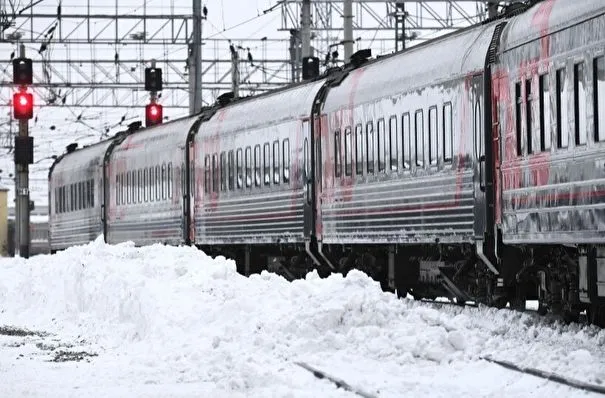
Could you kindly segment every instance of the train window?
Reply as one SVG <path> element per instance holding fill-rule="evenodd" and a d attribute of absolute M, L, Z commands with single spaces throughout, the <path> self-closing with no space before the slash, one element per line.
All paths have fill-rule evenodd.
<path fill-rule="evenodd" d="M 212 158 L 212 164 L 211 168 L 212 172 L 212 192 L 218 192 L 219 188 L 219 172 L 218 155 L 213 153 Z"/>
<path fill-rule="evenodd" d="M 290 152 L 289 139 L 285 139 L 283 142 L 283 182 L 285 183 L 289 183 L 290 177 Z"/>
<path fill-rule="evenodd" d="M 204 174 L 205 178 L 204 183 L 204 189 L 206 193 L 210 192 L 211 190 L 211 182 L 210 184 L 211 179 L 210 158 L 209 154 L 205 156 L 204 165 Z"/>
<path fill-rule="evenodd" d="M 166 169 L 166 165 L 164 162 L 161 167 L 161 198 L 162 200 L 166 200 L 167 196 L 167 180 Z"/>
<path fill-rule="evenodd" d="M 595 142 L 605 141 L 605 57 L 602 56 L 595 59 L 593 71 L 594 77 L 593 79 L 594 83 L 594 114 Z"/>
<path fill-rule="evenodd" d="M 334 135 L 334 163 L 335 177 L 340 177 L 342 172 L 341 155 L 341 145 L 340 130 L 337 130 Z"/>
<path fill-rule="evenodd" d="M 452 110 L 452 104 L 449 102 L 443 105 L 443 154 L 444 162 L 451 162 L 453 157 L 453 133 Z"/>
<path fill-rule="evenodd" d="M 389 120 L 389 134 L 390 138 L 389 140 L 390 146 L 389 150 L 390 158 L 390 168 L 393 172 L 398 170 L 398 147 L 397 117 L 393 115 Z"/>
<path fill-rule="evenodd" d="M 67 188 L 68 187 L 64 186 L 61 188 L 62 192 L 62 212 L 67 212 L 67 199 L 68 201 L 67 194 Z"/>
<path fill-rule="evenodd" d="M 522 144 L 522 100 L 521 83 L 519 82 L 515 84 L 515 96 L 516 118 L 516 130 L 517 152 L 518 157 L 523 155 Z"/>
<path fill-rule="evenodd" d="M 155 198 L 157 202 L 161 199 L 160 184 L 160 166 L 156 164 L 155 169 Z M 216 159 L 216 154 L 215 157 Z"/>
<path fill-rule="evenodd" d="M 587 141 L 586 99 L 585 76 L 585 66 L 583 62 L 574 65 L 574 96 L 575 130 L 575 141 L 576 145 L 585 145 Z"/>
<path fill-rule="evenodd" d="M 345 166 L 345 176 L 351 176 L 352 172 L 352 160 L 351 131 L 351 127 L 346 127 L 345 130 L 344 148 Z"/>
<path fill-rule="evenodd" d="M 410 169 L 411 151 L 411 139 L 410 116 L 409 112 L 402 115 L 402 165 L 403 169 Z"/>
<path fill-rule="evenodd" d="M 148 168 L 149 172 L 148 177 L 148 181 L 147 188 L 149 196 L 149 201 L 152 202 L 154 201 L 154 169 L 155 168 L 152 167 Z"/>
<path fill-rule="evenodd" d="M 364 146 L 363 131 L 361 123 L 355 126 L 356 142 L 356 175 L 362 175 L 363 173 Z"/>
<path fill-rule="evenodd" d="M 438 133 L 437 129 L 438 124 L 437 115 L 437 106 L 433 106 L 429 108 L 429 163 L 432 165 L 436 165 L 438 162 L 438 145 L 437 141 Z"/>
<path fill-rule="evenodd" d="M 222 192 L 226 191 L 227 187 L 227 167 L 226 156 L 225 152 L 221 152 L 219 156 L 220 156 L 220 172 L 219 170 L 220 176 L 220 191 Z"/>
<path fill-rule="evenodd" d="M 255 186 L 258 186 L 257 187 L 261 185 L 261 156 L 260 145 L 256 145 L 254 148 L 254 172 Z"/>
<path fill-rule="evenodd" d="M 235 172 L 234 165 L 234 152 L 235 151 L 231 150 L 228 153 L 228 188 L 230 191 L 234 189 L 234 176 Z"/>
<path fill-rule="evenodd" d="M 366 132 L 367 164 L 367 174 L 374 173 L 374 133 L 373 122 L 368 122 L 366 125 Z"/>
<path fill-rule="evenodd" d="M 148 201 L 148 168 L 144 168 L 146 169 L 143 169 L 143 201 L 146 202 Z"/>
<path fill-rule="evenodd" d="M 269 185 L 271 180 L 271 175 L 270 152 L 270 147 L 269 143 L 265 143 L 263 146 L 263 177 L 264 185 Z"/>
<path fill-rule="evenodd" d="M 251 147 L 247 147 L 245 151 L 246 172 L 246 187 L 251 187 L 252 183 L 252 160 Z"/>
<path fill-rule="evenodd" d="M 533 144 L 533 115 L 532 108 L 533 104 L 532 85 L 532 79 L 527 79 L 525 83 L 526 118 L 527 144 L 527 153 L 531 155 L 534 151 Z"/>
<path fill-rule="evenodd" d="M 236 185 L 239 190 L 243 187 L 243 152 L 241 148 L 238 148 L 236 153 L 236 157 L 237 179 L 237 183 Z"/>
<path fill-rule="evenodd" d="M 423 110 L 417 110 L 415 114 L 415 140 L 416 154 L 415 152 L 416 160 L 416 167 L 424 167 L 424 133 L 423 114 Z"/>
<path fill-rule="evenodd" d="M 173 196 L 173 169 L 171 161 L 167 166 L 167 196 L 170 200 Z"/>
<path fill-rule="evenodd" d="M 540 110 L 540 143 L 541 151 L 548 151 L 551 147 L 551 115 L 550 94 L 549 89 L 548 74 L 539 76 Z"/>
<path fill-rule="evenodd" d="M 557 70 L 556 81 L 557 99 L 556 103 L 557 107 L 557 144 L 558 148 L 567 148 L 569 144 L 569 135 L 568 130 L 569 126 L 568 107 L 568 88 L 565 68 Z"/>
<path fill-rule="evenodd" d="M 377 123 L 377 140 L 378 162 L 378 171 L 380 172 L 385 170 L 386 166 L 386 160 L 388 156 L 387 149 L 388 151 L 389 146 L 386 140 L 387 138 L 385 130 L 385 122 L 383 118 L 380 118 Z"/>
<path fill-rule="evenodd" d="M 131 179 L 131 172 L 126 172 L 126 180 L 127 200 L 127 204 L 131 204 L 132 202 L 132 193 L 131 186 L 132 188 Z"/>
<path fill-rule="evenodd" d="M 120 205 L 120 192 L 119 188 L 120 182 L 119 174 L 117 174 L 116 177 L 115 189 L 115 193 L 116 203 L 115 201 L 116 206 Z"/>
<path fill-rule="evenodd" d="M 279 184 L 281 179 L 280 174 L 280 158 L 279 154 L 280 144 L 278 140 L 277 140 L 273 142 L 273 180 L 274 184 Z"/>

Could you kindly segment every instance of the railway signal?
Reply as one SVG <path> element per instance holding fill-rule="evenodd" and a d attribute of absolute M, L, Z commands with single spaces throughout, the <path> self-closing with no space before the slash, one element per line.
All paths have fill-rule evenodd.
<path fill-rule="evenodd" d="M 15 119 L 20 120 L 27 120 L 32 119 L 33 115 L 33 95 L 25 91 L 18 91 L 13 96 L 13 114 Z"/>
<path fill-rule="evenodd" d="M 31 208 L 29 190 L 29 165 L 33 163 L 34 158 L 33 154 L 34 142 L 33 137 L 29 137 L 29 121 L 33 116 L 33 108 L 34 104 L 33 95 L 26 90 L 33 82 L 33 75 L 32 60 L 25 57 L 25 47 L 22 43 L 20 47 L 20 57 L 13 60 L 13 82 L 17 89 L 13 96 L 13 114 L 15 119 L 19 120 L 19 132 L 15 139 L 15 154 L 14 158 L 16 174 L 15 183 L 15 210 L 16 214 L 15 233 L 15 254 L 25 258 L 29 258 L 30 246 L 30 214 Z"/>
<path fill-rule="evenodd" d="M 148 127 L 163 123 L 162 122 L 163 116 L 163 108 L 161 104 L 154 103 L 152 102 L 146 106 L 145 115 L 146 113 L 146 126 Z"/>
<path fill-rule="evenodd" d="M 163 85 L 162 82 L 162 69 L 155 67 L 156 60 L 151 60 L 151 67 L 145 69 L 145 90 L 150 92 L 150 102 L 145 109 L 145 113 L 146 127 L 155 126 L 153 125 L 161 124 L 163 119 L 163 109 L 162 105 L 157 103 L 157 92 L 162 90 Z"/>

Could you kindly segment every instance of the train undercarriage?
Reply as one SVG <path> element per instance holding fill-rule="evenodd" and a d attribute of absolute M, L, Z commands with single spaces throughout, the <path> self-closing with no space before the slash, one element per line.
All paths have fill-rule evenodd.
<path fill-rule="evenodd" d="M 200 248 L 212 255 L 222 255 L 236 260 L 238 273 L 248 275 L 266 270 L 279 274 L 289 280 L 302 278 L 309 272 L 315 270 L 324 277 L 333 272 L 345 274 L 353 269 L 361 270 L 380 283 L 383 290 L 395 293 L 400 297 L 410 295 L 416 299 L 433 299 L 444 297 L 461 305 L 469 302 L 502 308 L 508 306 L 515 310 L 525 310 L 527 300 L 539 301 L 538 311 L 541 315 L 552 313 L 567 322 L 576 322 L 585 316 L 589 323 L 605 328 L 605 248 L 593 247 L 540 246 L 504 247 L 500 257 L 499 276 L 492 272 L 476 255 L 474 245 L 442 245 L 405 246 L 395 245 L 334 245 L 324 246 L 325 264 L 317 265 L 303 247 L 295 245 L 239 246 L 208 246 Z"/>

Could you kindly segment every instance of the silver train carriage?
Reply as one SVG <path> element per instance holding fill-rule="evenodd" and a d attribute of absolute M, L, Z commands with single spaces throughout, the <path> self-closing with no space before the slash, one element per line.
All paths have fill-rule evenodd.
<path fill-rule="evenodd" d="M 520 280 L 516 294 L 522 305 L 525 297 L 537 295 L 542 306 L 567 313 L 574 319 L 580 310 L 588 308 L 591 316 L 605 322 L 605 166 L 603 153 L 605 146 L 605 3 L 597 1 L 574 1 L 558 0 L 542 2 L 510 21 L 503 31 L 502 42 L 493 74 L 493 112 L 495 116 L 493 138 L 496 145 L 496 223 L 502 235 L 501 257 L 505 265 L 506 278 Z"/>

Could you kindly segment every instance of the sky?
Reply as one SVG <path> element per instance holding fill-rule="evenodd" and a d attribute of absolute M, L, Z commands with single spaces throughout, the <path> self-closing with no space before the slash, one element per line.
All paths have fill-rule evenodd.
<path fill-rule="evenodd" d="M 281 30 L 284 26 L 280 7 L 276 7 L 277 0 L 208 0 L 201 3 L 208 8 L 208 16 L 203 25 L 203 69 L 209 69 L 202 82 L 214 81 L 224 75 L 229 68 L 228 64 L 210 65 L 209 61 L 215 58 L 229 59 L 228 39 L 245 49 L 249 47 L 254 58 L 287 59 L 289 32 Z M 141 104 L 138 108 L 128 110 L 107 108 L 37 107 L 34 120 L 30 121 L 30 133 L 35 139 L 35 164 L 31 166 L 31 196 L 36 203 L 47 204 L 47 173 L 52 161 L 51 156 L 61 154 L 67 144 L 78 142 L 81 146 L 98 140 L 123 129 L 129 123 L 144 118 L 143 106 L 149 101 L 147 92 L 136 91 L 119 98 L 117 102 Z M 94 57 L 111 60 L 117 54 L 122 59 L 145 60 L 141 62 L 126 64 L 119 74 L 120 82 L 130 79 L 128 69 L 141 78 L 145 64 L 152 58 L 160 60 L 170 58 L 180 60 L 173 65 L 181 73 L 185 73 L 186 46 L 165 45 L 153 46 L 72 45 L 68 47 L 51 40 L 42 55 L 38 44 L 27 44 L 27 54 L 35 59 L 60 60 L 72 59 L 89 60 Z M 145 3 L 147 15 L 155 15 L 165 13 L 188 14 L 192 11 L 190 1 L 166 0 L 119 0 L 116 12 L 115 3 L 91 1 L 91 14 L 143 15 Z M 48 35 L 56 22 L 57 6 L 61 5 L 63 13 L 86 14 L 87 4 L 86 0 L 43 0 L 30 9 L 38 13 L 51 15 L 46 19 L 37 19 L 32 27 L 25 19 L 17 19 L 17 28 L 26 35 L 32 31 L 41 39 Z M 0 186 L 9 187 L 9 205 L 12 205 L 13 171 L 13 155 L 11 151 L 10 126 L 8 122 L 9 107 L 0 107 L 0 148 L 0 176 Z M 393 32 L 358 31 L 354 35 L 367 41 L 356 44 L 356 50 L 371 44 L 375 54 L 389 52 L 394 49 Z M 104 79 L 104 73 L 83 63 L 78 70 L 54 64 L 58 74 L 74 84 L 82 80 L 81 73 L 89 77 L 95 75 L 97 80 Z M 258 81 L 277 72 L 273 82 L 286 83 L 289 76 L 287 69 L 279 70 L 280 62 L 262 66 L 250 79 Z M 61 35 L 81 39 L 87 36 L 86 26 L 81 19 L 62 19 Z M 342 40 L 342 32 L 318 32 L 317 50 L 323 58 L 328 43 Z M 183 91 L 166 91 L 159 102 L 167 105 L 171 104 L 187 105 L 187 93 Z M 113 38 L 114 26 L 104 21 L 96 21 L 91 28 L 91 36 Z M 73 95 L 68 88 L 52 91 L 36 90 L 35 104 L 43 104 L 49 97 Z M 148 32 L 158 31 L 158 38 L 169 40 L 172 35 L 170 27 L 160 28 L 161 21 L 149 21 L 147 27 Z M 124 20 L 118 27 L 120 37 L 139 32 L 143 28 L 134 21 Z M 357 4 L 354 8 L 355 22 L 368 26 L 377 26 L 368 10 L 359 14 Z M 388 18 L 386 4 L 373 4 L 371 8 L 376 18 L 384 23 Z M 164 114 L 169 120 L 186 115 L 188 110 L 165 108 Z M 0 5 L 14 3 L 16 10 L 25 9 L 31 0 L 0 0 Z M 16 49 L 15 44 L 0 44 L 0 59 L 8 59 L 7 55 Z M 409 5 L 411 17 L 422 17 L 428 25 L 433 17 Z M 165 81 L 181 81 L 175 71 L 164 64 Z M 217 94 L 227 91 L 227 86 L 220 91 L 212 92 L 203 89 L 205 103 L 211 103 Z M 0 88 L 0 101 L 7 103 L 13 92 L 11 87 Z M 246 63 L 241 63 L 242 80 L 253 69 Z M 35 64 L 34 74 L 40 79 L 44 76 L 40 64 Z M 332 25 L 340 27 L 341 19 L 334 10 Z M 115 74 L 112 64 L 103 66 L 111 77 Z M 260 41 L 263 37 L 280 40 L 266 44 Z M 455 25 L 464 24 L 458 18 L 454 15 Z M 240 58 L 247 57 L 247 50 L 241 50 Z M 3 74 L 0 78 L 8 82 L 10 76 Z M 430 33 L 420 32 L 421 37 L 430 37 Z M 472 14 L 475 6 L 465 5 Z M 57 82 L 59 78 L 54 73 L 52 82 Z M 9 28 L 6 33 L 14 32 L 16 28 Z M 12 132 L 18 127 L 12 123 Z M 7 70 L 8 64 L 1 68 Z"/>
<path fill-rule="evenodd" d="M 353 397 L 357 395 L 318 378 L 301 366 L 308 364 L 376 398 L 429 397 L 575 397 L 590 398 L 600 396 L 495 365 L 482 358 L 501 360 L 603 387 L 605 383 L 605 331 L 594 327 L 563 323 L 534 313 L 421 302 L 382 292 L 378 283 L 357 270 L 320 279 L 315 271 L 292 283 L 268 271 L 247 278 L 237 273 L 234 262 L 221 257 L 212 258 L 191 247 L 165 247 L 157 245 L 135 249 L 132 244 L 106 245 L 101 237 L 92 243 L 47 256 L 0 259 L 0 397 L 211 397 L 252 398 Z"/>

